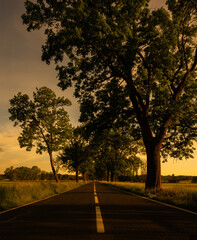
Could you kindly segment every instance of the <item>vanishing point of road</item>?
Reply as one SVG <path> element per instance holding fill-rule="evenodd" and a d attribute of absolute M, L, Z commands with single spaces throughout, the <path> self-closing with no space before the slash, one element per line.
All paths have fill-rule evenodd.
<path fill-rule="evenodd" d="M 123 192 L 106 185 L 92 182 L 78 188 L 45 200 L 20 208 L 0 214 L 0 240 L 74 240 L 78 239 L 95 240 L 150 240 L 197 240 L 197 215 L 155 202 L 145 199 L 141 197 Z"/>

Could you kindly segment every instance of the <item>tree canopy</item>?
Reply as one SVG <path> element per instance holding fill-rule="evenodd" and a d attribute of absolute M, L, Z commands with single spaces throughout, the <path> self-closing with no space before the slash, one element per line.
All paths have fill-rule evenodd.
<path fill-rule="evenodd" d="M 68 145 L 64 148 L 62 152 L 58 157 L 59 160 L 66 169 L 72 172 L 73 171 L 77 172 L 76 173 L 76 182 L 78 182 L 79 178 L 79 174 L 80 168 L 83 164 L 84 165 L 83 167 L 84 169 L 87 165 L 88 167 L 88 157 L 89 153 L 86 146 L 87 144 L 85 140 L 81 137 L 77 136 L 79 137 L 73 137 Z"/>
<path fill-rule="evenodd" d="M 117 81 L 118 87 L 126 93 L 135 114 L 136 121 L 140 129 L 147 155 L 147 176 L 146 187 L 159 189 L 161 185 L 160 152 L 176 157 L 191 156 L 193 142 L 196 138 L 196 92 L 197 88 L 195 71 L 197 63 L 197 54 L 196 41 L 197 27 L 196 23 L 197 17 L 197 4 L 195 0 L 166 0 L 167 9 L 161 8 L 152 12 L 148 6 L 149 0 L 138 1 L 134 0 L 107 0 L 99 1 L 89 0 L 63 1 L 37 0 L 37 4 L 27 0 L 25 1 L 26 12 L 22 17 L 24 22 L 27 26 L 28 31 L 45 27 L 46 41 L 42 48 L 42 60 L 48 63 L 55 61 L 60 81 L 59 86 L 63 89 L 75 85 L 75 95 L 83 103 L 89 99 L 94 99 L 98 92 L 105 89 L 109 82 Z M 64 61 L 66 56 L 70 57 L 68 64 Z"/>
<path fill-rule="evenodd" d="M 14 126 L 20 125 L 22 132 L 18 138 L 19 144 L 21 148 L 25 147 L 28 152 L 34 147 L 36 148 L 36 152 L 41 154 L 46 151 L 49 153 L 52 170 L 58 182 L 58 178 L 54 167 L 52 153 L 61 150 L 63 148 L 70 137 L 72 131 L 72 127 L 69 121 L 69 117 L 67 111 L 63 108 L 66 106 L 70 106 L 71 102 L 63 97 L 56 97 L 55 93 L 50 89 L 46 87 L 42 87 L 33 92 L 33 100 L 31 100 L 27 94 L 23 94 L 20 92 L 10 100 L 10 105 L 9 112 L 11 115 L 10 120 L 14 121 Z"/>
<path fill-rule="evenodd" d="M 107 173 L 108 182 L 111 176 L 111 181 L 114 181 L 119 175 L 123 175 L 129 171 L 131 176 L 131 168 L 133 168 L 135 164 L 137 159 L 140 160 L 136 155 L 142 151 L 142 145 L 140 142 L 136 142 L 133 137 L 128 130 L 126 132 L 125 128 L 113 128 L 106 130 L 102 131 L 98 137 L 98 134 L 94 140 L 93 138 L 92 145 L 96 146 L 95 164 L 96 172 L 100 175 L 99 166 Z"/>

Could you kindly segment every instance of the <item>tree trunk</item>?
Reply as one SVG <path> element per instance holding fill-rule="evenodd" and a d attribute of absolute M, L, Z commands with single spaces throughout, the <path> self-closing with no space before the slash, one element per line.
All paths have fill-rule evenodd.
<path fill-rule="evenodd" d="M 110 179 L 110 170 L 111 169 L 107 168 L 107 180 L 109 183 Z"/>
<path fill-rule="evenodd" d="M 133 180 L 135 176 L 134 171 L 134 167 L 132 167 L 132 172 Z"/>
<path fill-rule="evenodd" d="M 165 136 L 167 129 L 167 125 L 171 124 L 170 123 L 169 121 L 157 137 L 154 137 L 151 130 L 150 126 L 146 117 L 142 117 L 141 120 L 140 124 L 142 132 L 143 141 L 146 149 L 147 161 L 147 171 L 146 184 L 145 188 L 148 190 L 154 189 L 159 190 L 161 189 L 161 164 L 160 160 L 161 146 Z"/>
<path fill-rule="evenodd" d="M 111 182 L 115 182 L 115 175 L 114 171 L 111 171 Z"/>
<path fill-rule="evenodd" d="M 53 160 L 52 152 L 49 152 L 50 160 L 52 171 L 54 175 L 55 179 L 58 184 L 59 181 L 58 176 L 55 170 Z"/>
<path fill-rule="evenodd" d="M 149 190 L 153 189 L 160 190 L 161 188 L 161 162 L 160 157 L 161 143 L 156 143 L 158 142 L 150 144 L 149 148 L 146 149 L 147 155 L 147 172 L 146 185 L 146 189 Z"/>
<path fill-rule="evenodd" d="M 79 175 L 78 177 L 79 173 L 79 169 L 77 167 L 76 170 L 76 182 L 80 181 L 79 180 Z"/>
<path fill-rule="evenodd" d="M 83 172 L 83 181 L 86 182 L 87 180 L 87 173 L 85 172 Z"/>

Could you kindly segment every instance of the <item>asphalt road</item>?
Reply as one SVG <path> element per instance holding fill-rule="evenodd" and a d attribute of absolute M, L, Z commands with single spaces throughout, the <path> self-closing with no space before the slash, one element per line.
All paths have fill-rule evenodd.
<path fill-rule="evenodd" d="M 0 215 L 0 240 L 52 240 L 88 239 L 95 240 L 122 240 L 126 239 L 133 240 L 149 240 L 147 239 L 156 240 L 197 240 L 197 215 L 186 212 L 144 199 L 137 196 L 128 194 L 96 182 L 96 186 L 94 189 L 94 183 L 89 183 L 71 191 L 65 193 L 34 204 L 23 207 Z"/>

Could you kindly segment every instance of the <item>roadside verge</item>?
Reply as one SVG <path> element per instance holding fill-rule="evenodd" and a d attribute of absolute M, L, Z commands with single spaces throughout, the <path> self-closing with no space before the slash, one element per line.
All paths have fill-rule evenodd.
<path fill-rule="evenodd" d="M 160 192 L 152 191 L 148 191 L 150 192 L 140 189 L 139 189 L 123 186 L 123 184 L 114 183 L 100 182 L 102 183 L 112 187 L 112 188 L 117 189 L 125 193 L 132 194 L 130 195 L 135 195 L 142 198 L 152 201 L 174 208 L 193 214 L 197 215 L 197 201 L 194 200 L 196 199 L 192 199 L 192 202 L 191 206 L 189 205 L 189 201 L 185 200 L 185 201 L 180 199 L 180 202 L 182 203 L 177 203 L 176 200 L 175 195 L 173 199 L 173 195 L 171 191 L 169 194 L 166 190 L 158 191 Z M 169 197 L 168 199 L 166 196 L 170 196 Z M 191 199 L 189 199 L 190 200 L 191 202 Z"/>
<path fill-rule="evenodd" d="M 29 205 L 33 203 L 47 199 L 66 192 L 73 189 L 85 184 L 87 183 L 81 182 L 77 183 L 73 181 L 69 181 L 67 182 L 62 182 L 58 183 L 52 182 L 11 182 L 4 184 L 0 183 L 0 214 L 16 209 L 22 207 Z"/>

